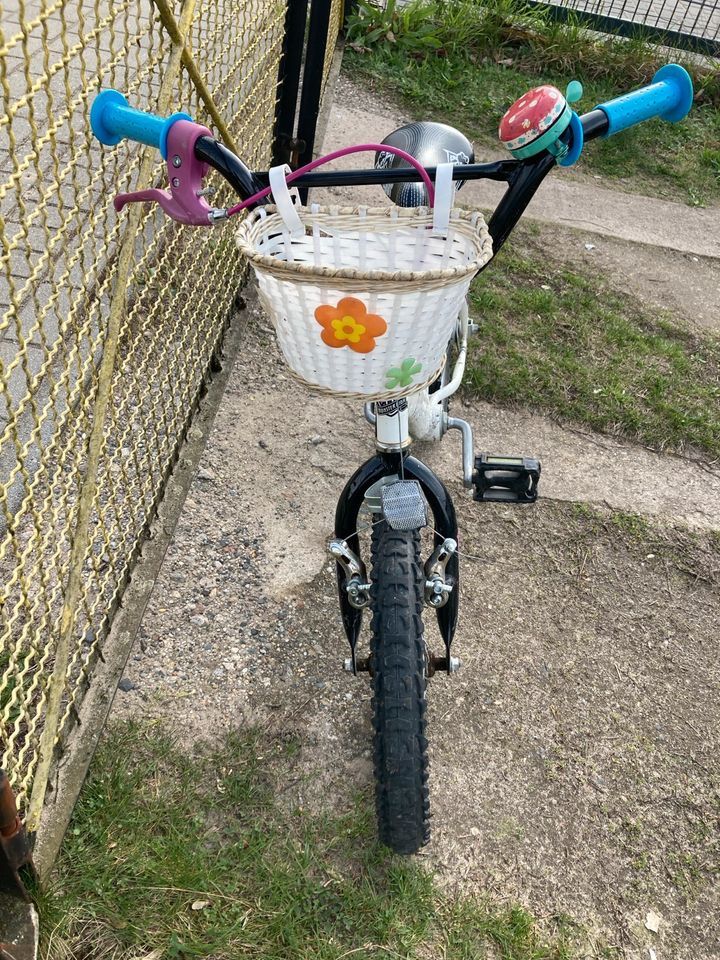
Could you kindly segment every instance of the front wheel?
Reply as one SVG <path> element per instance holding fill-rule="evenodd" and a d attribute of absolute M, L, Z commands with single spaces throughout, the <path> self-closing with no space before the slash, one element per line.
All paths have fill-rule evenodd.
<path fill-rule="evenodd" d="M 373 526 L 372 539 L 371 601 L 372 617 L 371 659 L 374 694 L 372 703 L 374 735 L 374 763 L 379 839 L 398 854 L 412 854 L 427 842 L 430 837 L 426 713 L 425 648 L 421 615 L 424 591 L 424 576 L 420 558 L 420 531 L 395 531 L 382 520 Z"/>

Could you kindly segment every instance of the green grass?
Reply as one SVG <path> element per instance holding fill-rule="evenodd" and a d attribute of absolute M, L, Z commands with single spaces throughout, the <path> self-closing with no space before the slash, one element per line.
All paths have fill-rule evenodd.
<path fill-rule="evenodd" d="M 473 0 L 459 0 L 454 4 L 423 0 L 388 16 L 362 5 L 350 28 L 343 68 L 349 77 L 370 79 L 383 93 L 400 97 L 416 118 L 440 120 L 454 125 L 478 142 L 503 152 L 496 135 L 501 114 L 525 91 L 543 81 L 563 88 L 572 79 L 582 79 L 586 93 L 577 108 L 581 111 L 649 82 L 661 63 L 658 51 L 641 41 L 603 41 L 574 24 L 564 25 L 542 20 L 518 3 L 502 2 L 484 7 Z M 577 169 L 623 181 L 635 192 L 679 198 L 694 205 L 718 202 L 720 193 L 720 70 L 702 73 L 691 64 L 685 64 L 696 73 L 695 82 L 698 96 L 689 117 L 675 126 L 655 119 L 606 140 L 588 144 Z"/>
<path fill-rule="evenodd" d="M 43 958 L 47 960 L 114 960 L 211 957 L 220 960 L 248 957 L 272 960 L 337 960 L 351 956 L 382 959 L 441 957 L 451 960 L 570 960 L 580 929 L 566 918 L 557 918 L 541 933 L 531 915 L 521 907 L 440 896 L 429 873 L 413 860 L 393 857 L 374 841 L 370 805 L 362 799 L 342 817 L 320 817 L 283 809 L 275 802 L 277 772 L 295 746 L 256 735 L 230 736 L 216 752 L 204 747 L 189 758 L 160 728 L 128 724 L 111 729 L 96 757 L 84 787 L 49 889 L 39 894 Z"/>
<path fill-rule="evenodd" d="M 466 388 L 482 399 L 499 403 L 524 405 L 603 432 L 630 436 L 656 449 L 695 450 L 714 458 L 720 457 L 720 338 L 711 335 L 697 336 L 627 297 L 609 291 L 599 278 L 567 270 L 544 258 L 539 241 L 527 241 L 522 253 L 518 243 L 506 246 L 493 264 L 475 280 L 471 290 L 471 311 L 480 329 L 472 341 L 465 382 Z"/>

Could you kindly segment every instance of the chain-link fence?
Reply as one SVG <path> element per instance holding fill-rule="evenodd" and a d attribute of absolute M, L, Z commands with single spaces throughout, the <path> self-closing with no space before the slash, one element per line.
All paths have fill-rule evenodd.
<path fill-rule="evenodd" d="M 640 34 L 657 41 L 680 45 L 714 56 L 720 55 L 720 0 L 542 0 L 541 5 L 560 15 L 565 15 L 569 12 L 597 30 L 619 33 L 629 36 Z"/>
<path fill-rule="evenodd" d="M 0 28 L 0 90 L 5 104 L 0 129 L 0 759 L 31 830 L 38 824 L 55 750 L 68 737 L 137 557 L 156 513 L 221 341 L 232 298 L 242 279 L 230 229 L 195 230 L 175 225 L 150 205 L 133 205 L 117 216 L 111 202 L 115 193 L 164 183 L 164 170 L 155 151 L 126 143 L 104 150 L 90 133 L 89 108 L 96 91 L 106 86 L 121 89 L 133 105 L 162 115 L 181 108 L 217 131 L 256 170 L 269 162 L 288 0 L 49 0 L 12 0 L 3 7 Z M 217 205 L 225 202 L 223 182 L 215 180 Z"/>

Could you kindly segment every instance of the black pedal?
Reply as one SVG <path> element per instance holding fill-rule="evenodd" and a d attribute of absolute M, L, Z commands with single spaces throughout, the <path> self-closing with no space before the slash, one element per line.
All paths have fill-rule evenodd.
<path fill-rule="evenodd" d="M 474 497 L 475 501 L 518 503 L 532 503 L 537 500 L 541 466 L 540 462 L 535 458 L 502 456 L 483 453 L 475 457 L 475 472 L 473 478 L 473 483 L 475 490 Z"/>

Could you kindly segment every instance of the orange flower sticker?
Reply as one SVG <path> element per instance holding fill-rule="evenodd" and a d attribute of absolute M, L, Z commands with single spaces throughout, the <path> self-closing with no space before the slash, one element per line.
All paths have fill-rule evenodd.
<path fill-rule="evenodd" d="M 335 348 L 348 347 L 357 353 L 368 353 L 375 349 L 375 339 L 386 332 L 387 325 L 384 319 L 378 315 L 368 313 L 364 304 L 358 298 L 346 297 L 338 302 L 336 306 L 322 305 L 315 309 L 315 318 L 323 328 L 321 338 L 326 345 Z"/>

